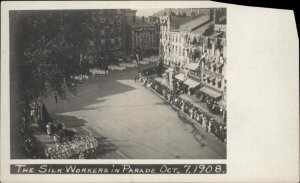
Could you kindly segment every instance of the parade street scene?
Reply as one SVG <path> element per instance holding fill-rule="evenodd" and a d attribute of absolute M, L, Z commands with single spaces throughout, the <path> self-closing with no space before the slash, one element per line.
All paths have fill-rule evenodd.
<path fill-rule="evenodd" d="M 227 57 L 226 25 L 227 19 L 226 8 L 169 8 L 165 9 L 100 9 L 78 10 L 15 10 L 9 12 L 10 54 L 10 159 L 227 159 L 227 109 L 226 105 L 227 81 L 226 73 Z"/>

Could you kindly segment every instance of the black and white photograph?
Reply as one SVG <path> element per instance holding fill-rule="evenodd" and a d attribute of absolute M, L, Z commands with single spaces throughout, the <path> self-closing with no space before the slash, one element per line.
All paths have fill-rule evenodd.
<path fill-rule="evenodd" d="M 210 1 L 126 1 L 11 1 L 1 2 L 1 66 L 0 183 L 59 182 L 184 182 L 299 182 L 299 39 L 294 10 L 287 3 L 282 7 L 233 4 Z"/>
<path fill-rule="evenodd" d="M 226 8 L 215 8 L 172 8 L 150 9 L 109 9 L 69 10 L 13 10 L 9 12 L 10 54 L 10 159 L 226 159 L 227 128 L 226 87 L 227 80 L 226 75 L 227 56 L 226 51 Z"/>

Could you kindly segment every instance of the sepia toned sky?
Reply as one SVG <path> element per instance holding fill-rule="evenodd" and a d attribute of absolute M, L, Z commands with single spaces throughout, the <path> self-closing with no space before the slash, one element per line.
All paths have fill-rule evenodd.
<path fill-rule="evenodd" d="M 160 8 L 157 8 L 155 9 L 136 9 L 137 11 L 136 15 L 139 16 L 150 16 L 157 12 L 164 9 Z"/>

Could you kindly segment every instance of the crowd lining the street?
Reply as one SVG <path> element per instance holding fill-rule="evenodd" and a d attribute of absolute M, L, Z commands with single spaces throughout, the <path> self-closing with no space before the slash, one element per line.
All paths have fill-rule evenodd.
<path fill-rule="evenodd" d="M 209 114 L 205 113 L 200 109 L 192 104 L 190 101 L 183 99 L 179 96 L 179 92 L 174 91 L 169 89 L 168 87 L 148 76 L 152 71 L 153 70 L 148 70 L 141 73 L 139 78 L 144 84 L 147 88 L 150 88 L 159 95 L 167 101 L 170 105 L 186 115 L 191 119 L 195 121 L 200 125 L 208 132 L 212 134 L 217 138 L 223 142 L 226 142 L 227 132 L 227 130 L 226 123 L 219 123 L 212 117 Z"/>
<path fill-rule="evenodd" d="M 197 92 L 196 94 L 196 98 L 201 102 L 205 102 L 208 110 L 212 113 L 214 114 L 221 115 L 226 111 L 225 106 L 220 106 L 216 99 L 210 96 L 209 95 L 202 92 Z M 176 94 L 187 94 L 188 92 L 188 88 L 185 84 L 184 86 L 182 81 L 174 81 L 173 84 L 173 89 Z M 223 119 L 226 120 L 226 118 Z"/>

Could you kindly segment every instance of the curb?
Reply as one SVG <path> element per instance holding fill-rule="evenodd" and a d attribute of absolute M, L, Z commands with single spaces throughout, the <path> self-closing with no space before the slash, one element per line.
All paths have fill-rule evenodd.
<path fill-rule="evenodd" d="M 172 104 L 168 101 L 162 96 L 153 89 L 150 87 L 152 92 L 154 93 L 170 105 L 173 109 L 179 113 L 184 115 L 188 122 L 194 125 L 197 130 L 200 130 L 197 128 L 200 128 L 204 130 L 206 134 L 208 134 L 217 139 L 218 139 L 218 141 L 224 144 L 226 144 L 226 142 L 222 142 L 221 140 L 211 133 L 205 131 L 204 127 L 201 125 L 195 120 L 189 117 L 189 115 L 188 115 L 183 112 L 177 107 Z"/>

